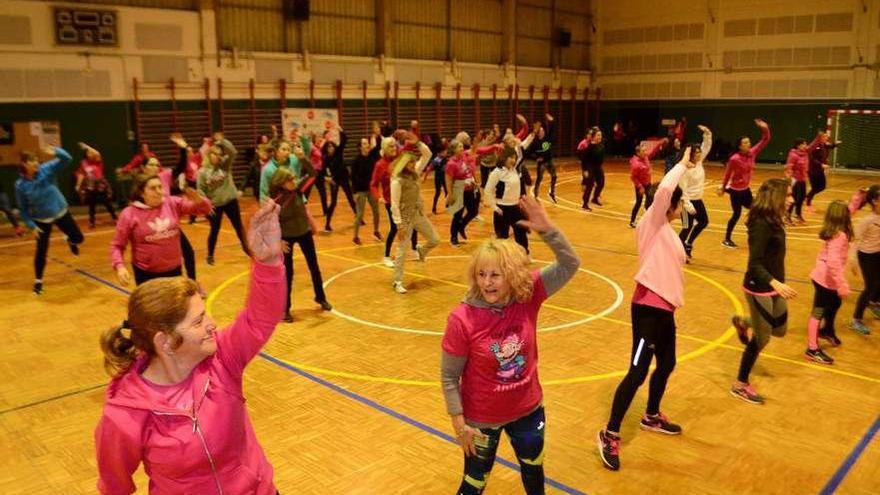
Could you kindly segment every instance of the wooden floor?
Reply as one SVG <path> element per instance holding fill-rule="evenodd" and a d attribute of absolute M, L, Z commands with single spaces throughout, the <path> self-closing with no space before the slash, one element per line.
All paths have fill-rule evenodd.
<path fill-rule="evenodd" d="M 767 399 L 766 406 L 751 406 L 728 395 L 742 349 L 728 325 L 730 315 L 742 307 L 741 282 L 748 249 L 727 250 L 719 244 L 729 212 L 726 199 L 706 194 L 712 226 L 699 239 L 686 275 L 685 306 L 677 313 L 679 358 L 662 409 L 685 428 L 682 437 L 668 437 L 641 431 L 637 421 L 646 401 L 646 389 L 639 392 L 623 425 L 622 471 L 606 472 L 596 455 L 595 434 L 607 421 L 613 392 L 627 365 L 630 351 L 629 305 L 637 259 L 633 232 L 627 226 L 633 191 L 622 162 L 609 164 L 604 208 L 586 214 L 579 209 L 579 171 L 570 161 L 561 168 L 558 206 L 546 202 L 551 216 L 578 248 L 584 270 L 541 310 L 540 369 L 548 420 L 545 462 L 549 493 L 654 494 L 832 493 L 824 490 L 837 473 L 844 474 L 836 493 L 880 494 L 880 442 L 876 439 L 850 458 L 872 427 L 876 431 L 880 406 L 880 323 L 868 317 L 875 334 L 861 337 L 847 328 L 857 292 L 846 300 L 836 323 L 844 345 L 828 351 L 837 361 L 830 367 L 805 362 L 805 326 L 813 295 L 808 275 L 821 244 L 816 235 L 820 215 L 811 216 L 807 226 L 788 229 L 787 275 L 800 296 L 790 304 L 789 333 L 784 339 L 773 339 L 756 365 L 752 382 Z M 410 292 L 401 296 L 392 292 L 390 270 L 380 265 L 382 244 L 370 241 L 357 248 L 351 242 L 351 213 L 342 199 L 333 234 L 318 235 L 319 259 L 334 313 L 321 313 L 314 302 L 307 270 L 297 250 L 293 324 L 281 324 L 261 357 L 251 363 L 244 378 L 249 411 L 283 494 L 452 494 L 461 480 L 461 451 L 449 440 L 450 426 L 438 384 L 440 340 L 447 314 L 464 294 L 463 273 L 470 248 L 491 233 L 491 212 L 469 228 L 471 243 L 458 250 L 444 242 L 424 264 L 408 262 L 406 279 Z M 14 238 L 6 225 L 0 226 L 0 322 L 3 338 L 0 359 L 0 493 L 54 494 L 95 493 L 96 476 L 92 433 L 101 411 L 106 382 L 97 341 L 100 332 L 124 319 L 126 294 L 115 285 L 108 254 L 112 227 L 106 219 L 86 235 L 81 256 L 75 259 L 55 233 L 42 297 L 31 295 L 33 240 Z M 205 265 L 206 221 L 184 228 L 196 248 L 200 280 L 210 291 L 210 310 L 220 324 L 227 324 L 243 303 L 247 264 L 227 223 L 221 236 L 214 267 Z M 819 209 L 873 180 L 851 175 L 834 175 L 817 204 Z M 518 473 L 508 465 L 496 464 L 486 494 L 522 494 Z M 533 236 L 535 262 L 552 259 L 548 248 Z M 443 239 L 447 239 L 449 215 L 432 217 Z M 498 456 L 516 462 L 504 441 Z M 138 472 L 139 493 L 147 493 L 146 477 Z M 757 171 L 754 184 L 779 172 Z M 709 167 L 708 176 L 717 183 L 722 169 Z M 247 214 L 256 209 L 252 198 L 244 199 Z M 745 234 L 741 226 L 734 239 L 745 246 Z"/>

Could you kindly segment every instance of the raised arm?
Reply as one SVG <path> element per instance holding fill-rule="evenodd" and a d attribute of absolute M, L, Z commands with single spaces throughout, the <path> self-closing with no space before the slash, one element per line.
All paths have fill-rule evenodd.
<path fill-rule="evenodd" d="M 712 147 L 713 142 L 713 138 L 711 130 L 707 127 L 699 124 L 698 129 L 702 132 L 701 155 L 701 161 L 705 161 L 707 160 Z"/>
<path fill-rule="evenodd" d="M 569 242 L 559 229 L 552 223 L 540 202 L 531 196 L 523 196 L 518 204 L 528 219 L 517 222 L 522 226 L 539 233 L 556 257 L 556 261 L 540 270 L 540 275 L 547 297 L 559 291 L 564 285 L 568 283 L 577 271 L 580 265 L 580 259 Z"/>
<path fill-rule="evenodd" d="M 72 161 L 72 157 L 65 149 L 58 147 L 47 147 L 44 152 L 54 157 L 40 165 L 39 173 L 44 174 L 44 176 L 51 180 L 58 173 L 59 169 Z"/>
<path fill-rule="evenodd" d="M 277 324 L 281 320 L 284 310 L 286 289 L 285 270 L 282 260 L 281 230 L 278 217 L 280 208 L 270 198 L 251 220 L 248 233 L 248 242 L 254 258 L 251 269 L 250 287 L 244 309 L 237 317 L 233 324 L 217 336 L 219 357 L 230 372 L 240 377 L 247 363 L 251 361 L 270 338 Z"/>
<path fill-rule="evenodd" d="M 664 138 L 659 141 L 657 141 L 649 151 L 647 155 L 647 160 L 652 160 L 663 147 L 669 142 L 668 138 Z"/>
<path fill-rule="evenodd" d="M 762 138 L 756 145 L 751 148 L 750 152 L 752 156 L 757 157 L 765 147 L 769 144 L 771 137 L 770 129 L 768 124 L 764 121 L 760 119 L 755 119 L 755 124 L 758 126 L 762 133 Z"/>
<path fill-rule="evenodd" d="M 415 166 L 415 170 L 416 174 L 421 175 L 430 161 L 432 153 L 429 147 L 422 141 L 418 141 L 417 145 L 420 153 L 420 157 Z"/>
<path fill-rule="evenodd" d="M 687 169 L 694 167 L 690 160 L 690 148 L 687 147 L 680 162 L 673 167 L 663 178 L 655 191 L 652 203 L 648 209 L 642 221 L 647 222 L 655 228 L 658 228 L 668 222 L 666 214 L 671 205 L 671 200 L 673 192 L 680 182 Z"/>
<path fill-rule="evenodd" d="M 391 180 L 390 189 L 390 197 L 391 203 L 390 207 L 392 215 L 392 219 L 395 224 L 400 225 L 402 220 L 400 209 L 401 185 L 398 179 L 395 178 Z"/>

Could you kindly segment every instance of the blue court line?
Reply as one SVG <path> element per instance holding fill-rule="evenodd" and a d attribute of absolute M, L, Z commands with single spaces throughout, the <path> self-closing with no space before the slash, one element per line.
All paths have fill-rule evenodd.
<path fill-rule="evenodd" d="M 830 495 L 834 493 L 843 481 L 846 476 L 856 463 L 880 428 L 880 415 L 875 420 L 873 424 L 857 444 L 822 490 L 820 491 L 820 495 Z"/>
<path fill-rule="evenodd" d="M 318 377 L 280 360 L 262 351 L 259 356 L 270 362 L 354 400 L 419 429 L 457 446 L 458 442 L 451 436 L 430 426 L 376 402 L 368 398 L 347 390 L 336 384 Z M 586 495 L 586 493 L 564 484 L 551 478 L 547 477 L 544 482 L 552 487 L 572 495 Z M 496 462 L 515 471 L 520 471 L 519 465 L 497 456 Z"/>
<path fill-rule="evenodd" d="M 336 384 L 318 377 L 286 363 L 262 351 L 260 356 L 270 362 L 341 394 L 345 396 L 413 426 L 453 444 L 458 445 L 458 443 L 454 438 L 447 434 L 376 402 L 368 398 L 347 390 Z M 53 260 L 73 269 L 73 271 L 126 295 L 131 292 L 106 280 L 82 270 L 60 260 Z M 544 481 L 548 485 L 571 495 L 587 495 L 587 494 L 548 477 Z M 519 465 L 498 456 L 495 460 L 500 464 L 516 471 L 520 470 Z"/>

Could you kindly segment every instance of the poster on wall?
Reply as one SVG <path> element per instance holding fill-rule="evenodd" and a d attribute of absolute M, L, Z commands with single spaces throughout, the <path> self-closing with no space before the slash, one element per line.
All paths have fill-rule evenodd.
<path fill-rule="evenodd" d="M 59 121 L 26 121 L 22 122 L 0 122 L 0 165 L 18 165 L 22 151 L 38 152 L 41 160 L 47 158 L 40 151 L 47 146 L 57 146 L 61 145 L 60 126 Z"/>
<path fill-rule="evenodd" d="M 298 129 L 301 136 L 309 136 L 314 133 L 320 136 L 328 129 L 335 130 L 339 122 L 337 109 L 292 108 L 282 109 L 282 126 L 284 135 L 289 139 L 294 129 Z M 331 139 L 336 140 L 335 132 Z"/>

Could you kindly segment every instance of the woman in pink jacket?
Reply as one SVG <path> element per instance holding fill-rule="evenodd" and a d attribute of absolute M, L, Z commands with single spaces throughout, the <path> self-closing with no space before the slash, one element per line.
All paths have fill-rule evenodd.
<path fill-rule="evenodd" d="M 834 327 L 834 321 L 843 299 L 849 294 L 850 288 L 845 276 L 845 269 L 850 243 L 854 236 L 851 215 L 864 203 L 865 191 L 859 191 L 853 198 L 849 206 L 842 201 L 835 201 L 830 204 L 826 212 L 824 223 L 819 236 L 825 243 L 816 260 L 816 264 L 810 275 L 815 291 L 812 311 L 808 323 L 808 348 L 805 354 L 807 359 L 823 364 L 832 364 L 834 360 L 818 347 L 818 339 L 820 335 L 831 342 L 833 346 L 839 345 L 840 341 L 837 337 Z"/>
<path fill-rule="evenodd" d="M 728 160 L 722 182 L 718 190 L 719 197 L 726 192 L 730 194 L 730 200 L 732 211 L 732 215 L 728 222 L 725 238 L 721 243 L 726 247 L 736 249 L 737 245 L 732 241 L 732 233 L 741 216 L 742 208 L 750 209 L 754 200 L 750 187 L 751 176 L 755 166 L 756 158 L 769 142 L 771 137 L 768 124 L 760 119 L 755 119 L 755 123 L 762 132 L 762 139 L 752 148 L 749 136 L 742 136 L 737 140 L 738 150 Z"/>
<path fill-rule="evenodd" d="M 668 172 L 652 194 L 651 187 L 647 192 L 648 209 L 636 228 L 636 237 L 639 256 L 639 269 L 635 277 L 637 283 L 631 306 L 633 343 L 628 372 L 616 390 L 607 427 L 598 432 L 598 451 L 605 467 L 615 471 L 619 469 L 620 425 L 636 393 L 647 377 L 652 358 L 656 356 L 657 366 L 651 377 L 646 412 L 639 423 L 642 429 L 670 435 L 679 435 L 683 429 L 672 422 L 659 410 L 668 379 L 676 363 L 676 329 L 674 311 L 683 305 L 684 280 L 683 267 L 686 261 L 686 253 L 678 235 L 671 225 L 671 221 L 681 215 L 683 191 L 677 186 L 686 170 L 695 166 L 691 159 L 699 148 L 695 144 L 686 148 L 681 161 Z"/>
<path fill-rule="evenodd" d="M 150 481 L 150 494 L 275 494 L 273 470 L 257 440 L 246 409 L 242 388 L 242 372 L 271 336 L 283 312 L 285 283 L 277 205 L 270 200 L 251 220 L 249 239 L 254 255 L 249 294 L 245 307 L 231 326 L 218 332 L 193 281 L 180 277 L 153 280 L 135 289 L 128 302 L 128 317 L 122 325 L 106 332 L 102 340 L 106 368 L 113 378 L 108 388 L 103 413 L 95 432 L 95 438 L 99 476 L 98 491 L 102 494 L 129 494 L 137 490 L 131 477 L 142 462 Z"/>
<path fill-rule="evenodd" d="M 791 217 L 793 210 L 796 215 L 797 221 L 801 224 L 805 223 L 802 213 L 802 208 L 806 195 L 806 185 L 809 157 L 807 150 L 808 146 L 806 140 L 802 138 L 795 139 L 794 146 L 789 151 L 785 168 L 785 174 L 792 182 L 792 193 L 794 202 L 787 208 L 786 221 L 787 224 L 792 224 L 792 219 Z"/>
<path fill-rule="evenodd" d="M 131 277 L 125 266 L 123 254 L 128 243 L 132 244 L 132 265 L 137 286 L 153 278 L 181 276 L 181 265 L 180 216 L 188 214 L 208 214 L 212 208 L 211 202 L 193 189 L 186 189 L 184 197 L 166 195 L 161 179 L 156 175 L 140 174 L 135 179 L 132 194 L 132 203 L 123 210 L 117 223 L 116 234 L 111 243 L 111 261 L 120 283 L 126 286 L 130 284 Z"/>
<path fill-rule="evenodd" d="M 647 188 L 651 184 L 652 178 L 651 161 L 654 157 L 663 147 L 669 140 L 665 138 L 653 144 L 655 145 L 649 150 L 646 144 L 641 144 L 637 147 L 636 154 L 632 156 L 629 163 L 631 170 L 631 180 L 635 189 L 635 203 L 631 213 L 631 219 L 629 225 L 632 229 L 636 227 L 635 221 Z M 645 209 L 649 206 L 646 201 Z"/>

